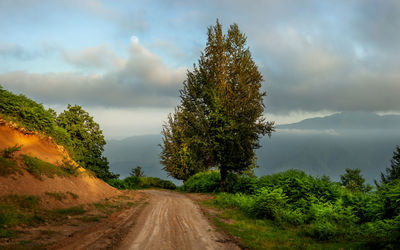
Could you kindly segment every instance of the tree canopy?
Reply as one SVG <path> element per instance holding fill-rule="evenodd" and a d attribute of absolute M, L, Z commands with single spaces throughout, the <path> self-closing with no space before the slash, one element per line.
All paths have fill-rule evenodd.
<path fill-rule="evenodd" d="M 386 174 L 382 173 L 381 174 L 381 181 L 384 183 L 388 183 L 396 179 L 400 179 L 400 147 L 398 146 L 396 146 L 396 150 L 393 152 L 393 156 L 391 162 L 391 166 L 390 168 L 386 168 Z"/>
<path fill-rule="evenodd" d="M 163 142 L 161 156 L 161 163 L 164 164 L 164 169 L 173 177 L 184 180 L 196 173 L 214 167 L 221 171 L 221 188 L 224 189 L 224 183 L 228 173 L 233 172 L 239 173 L 246 172 L 255 167 L 256 157 L 254 150 L 260 146 L 258 142 L 260 136 L 266 134 L 270 135 L 273 130 L 273 123 L 265 121 L 263 114 L 264 110 L 263 97 L 267 94 L 260 89 L 263 78 L 252 58 L 250 51 L 246 43 L 246 36 L 240 32 L 237 24 L 230 25 L 227 34 L 223 34 L 222 25 L 217 21 L 216 25 L 208 28 L 208 38 L 206 46 L 193 70 L 187 72 L 187 76 L 180 94 L 181 103 L 163 126 Z"/>
<path fill-rule="evenodd" d="M 78 105 L 68 105 L 67 109 L 58 116 L 56 120 L 58 126 L 62 127 L 70 134 L 72 142 L 74 160 L 83 167 L 92 171 L 101 179 L 106 180 L 118 177 L 109 171 L 109 164 L 106 157 L 102 156 L 106 142 L 98 123 L 96 123 L 90 115 Z"/>

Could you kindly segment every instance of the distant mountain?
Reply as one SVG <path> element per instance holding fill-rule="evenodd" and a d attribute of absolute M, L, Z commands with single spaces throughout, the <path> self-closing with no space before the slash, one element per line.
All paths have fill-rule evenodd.
<path fill-rule="evenodd" d="M 295 123 L 283 125 L 278 126 L 277 128 L 282 129 L 317 129 L 321 130 L 333 129 L 337 130 L 356 129 L 376 129 L 381 130 L 385 129 L 394 130 L 400 130 L 400 115 L 383 115 L 383 116 L 368 112 L 343 112 L 320 118 L 314 118 L 306 119 L 302 121 Z"/>
<path fill-rule="evenodd" d="M 262 147 L 257 152 L 259 168 L 254 170 L 258 176 L 286 170 L 292 168 L 300 169 L 310 174 L 319 176 L 328 175 L 334 180 L 339 180 L 339 176 L 344 173 L 344 168 L 360 168 L 367 181 L 372 183 L 374 179 L 379 179 L 380 173 L 390 166 L 390 160 L 396 145 L 400 145 L 400 115 L 390 115 L 380 116 L 372 113 L 346 112 L 325 117 L 308 119 L 292 124 L 277 126 L 277 131 L 273 133 L 271 138 L 264 137 L 260 140 Z M 162 169 L 159 159 L 161 135 L 146 135 L 130 137 L 122 140 L 109 140 L 106 146 L 105 153 L 110 162 L 111 170 L 123 177 L 129 175 L 130 170 L 138 165 L 142 166 L 146 175 L 167 178 L 167 174 Z"/>
<path fill-rule="evenodd" d="M 161 151 L 160 147 L 157 145 L 161 143 L 161 135 L 144 135 L 140 136 L 134 136 L 121 140 L 108 140 L 104 152 L 110 163 L 110 170 L 119 174 L 123 177 L 129 176 L 131 169 L 140 166 L 143 168 L 145 175 L 150 176 L 159 177 L 165 179 L 169 179 L 165 171 L 163 171 L 160 162 L 159 155 Z"/>

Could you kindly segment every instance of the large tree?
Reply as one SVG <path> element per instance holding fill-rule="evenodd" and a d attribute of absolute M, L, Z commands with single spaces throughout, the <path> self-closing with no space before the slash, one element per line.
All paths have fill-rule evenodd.
<path fill-rule="evenodd" d="M 74 160 L 83 167 L 92 171 L 100 178 L 104 180 L 114 179 L 113 178 L 119 177 L 109 171 L 109 164 L 106 157 L 102 156 L 106 142 L 98 123 L 96 123 L 90 115 L 78 105 L 73 105 L 75 106 L 68 105 L 67 109 L 58 116 L 56 120 L 57 125 L 67 130 L 67 132 L 71 135 L 73 152 L 72 155 Z"/>
<path fill-rule="evenodd" d="M 249 49 L 246 44 L 246 36 L 240 32 L 238 25 L 234 24 L 229 27 L 227 34 L 223 34 L 221 23 L 217 21 L 216 25 L 208 28 L 208 38 L 206 47 L 193 71 L 188 71 L 184 86 L 180 93 L 181 103 L 165 125 L 162 133 L 164 137 L 164 146 L 162 146 L 162 162 L 165 166 L 165 170 L 173 175 L 182 167 L 178 164 L 165 165 L 165 161 L 173 158 L 168 155 L 173 155 L 178 159 L 184 159 L 186 172 L 190 174 L 212 167 L 219 168 L 221 175 L 221 188 L 223 192 L 226 178 L 229 172 L 241 173 L 246 172 L 255 166 L 256 156 L 254 150 L 260 146 L 258 141 L 260 136 L 266 134 L 270 135 L 273 130 L 273 123 L 265 121 L 263 114 L 264 110 L 263 97 L 267 94 L 261 90 L 262 76 L 253 60 Z M 179 148 L 185 154 L 172 154 L 166 142 L 172 143 L 174 147 Z M 171 138 L 179 137 L 177 144 Z"/>
<path fill-rule="evenodd" d="M 382 173 L 381 174 L 381 181 L 384 183 L 388 183 L 396 179 L 400 179 L 400 147 L 398 146 L 396 146 L 396 151 L 393 152 L 393 156 L 391 162 L 391 166 L 390 168 L 386 168 L 386 174 Z"/>

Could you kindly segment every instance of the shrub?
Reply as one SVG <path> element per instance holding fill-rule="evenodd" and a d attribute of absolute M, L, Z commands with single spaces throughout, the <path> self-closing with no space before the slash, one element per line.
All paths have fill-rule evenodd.
<path fill-rule="evenodd" d="M 46 110 L 41 103 L 39 104 L 23 95 L 17 95 L 5 90 L 0 85 L 0 115 L 5 119 L 11 121 L 16 122 L 23 127 L 31 131 L 37 131 L 42 132 L 54 138 L 57 143 L 64 146 L 71 151 L 71 139 L 69 133 L 64 129 L 55 125 L 55 113 L 52 109 Z"/>
<path fill-rule="evenodd" d="M 156 177 L 143 177 L 129 176 L 122 180 L 120 179 L 112 179 L 107 182 L 110 185 L 120 190 L 127 189 L 148 188 L 153 187 L 167 189 L 172 189 L 170 190 L 176 189 L 176 185 L 170 181 L 161 179 Z"/>
<path fill-rule="evenodd" d="M 331 239 L 336 237 L 337 231 L 336 225 L 328 221 L 317 221 L 311 224 L 310 224 L 308 228 L 305 233 L 310 236 L 317 239 L 322 240 L 326 240 Z"/>
<path fill-rule="evenodd" d="M 253 196 L 245 195 L 240 193 L 234 194 L 224 193 L 220 193 L 216 198 L 214 201 L 214 204 L 222 208 L 238 208 L 243 212 L 248 215 L 252 215 L 253 208 L 254 206 L 255 200 Z"/>
<path fill-rule="evenodd" d="M 123 180 L 124 184 L 124 189 L 135 189 L 139 187 L 139 185 L 140 181 L 141 181 L 139 177 L 129 176 L 131 177 L 127 177 Z"/>
<path fill-rule="evenodd" d="M 257 188 L 257 178 L 253 176 L 243 175 L 233 174 L 229 174 L 227 179 L 226 186 L 226 191 L 230 193 L 254 194 L 256 192 Z"/>
<path fill-rule="evenodd" d="M 156 177 L 139 177 L 140 183 L 139 181 L 139 186 L 143 188 L 152 187 L 168 189 L 176 189 L 176 185 L 170 181 L 161 179 Z"/>
<path fill-rule="evenodd" d="M 215 193 L 220 191 L 220 179 L 221 179 L 219 171 L 208 171 L 204 172 L 201 172 L 196 174 L 192 176 L 187 180 L 185 182 L 183 186 L 183 190 L 185 191 L 192 192 L 196 192 Z"/>
<path fill-rule="evenodd" d="M 62 200 L 67 198 L 67 195 L 65 193 L 61 192 L 45 192 L 46 195 L 55 199 L 55 200 L 62 201 Z"/>
<path fill-rule="evenodd" d="M 7 159 L 11 159 L 13 156 L 13 154 L 21 149 L 22 145 L 19 145 L 17 144 L 11 147 L 5 148 L 2 152 L 2 156 Z"/>
<path fill-rule="evenodd" d="M 79 167 L 75 166 L 74 165 L 73 163 L 66 159 L 64 159 L 62 164 L 59 166 L 63 172 L 67 174 L 67 175 L 71 175 L 76 177 L 77 176 L 80 174 Z"/>
<path fill-rule="evenodd" d="M 385 242 L 389 244 L 391 243 L 395 243 L 400 244 L 400 215 L 399 215 L 392 219 L 379 220 L 374 222 L 371 222 L 364 224 L 362 228 L 366 236 L 370 238 L 370 241 L 378 241 Z M 385 248 L 390 249 L 390 246 Z"/>
<path fill-rule="evenodd" d="M 0 175 L 6 177 L 12 174 L 18 173 L 22 174 L 22 172 L 18 167 L 15 161 L 10 160 L 3 157 L 0 157 Z"/>
<path fill-rule="evenodd" d="M 53 213 L 60 215 L 81 215 L 86 213 L 86 210 L 81 206 L 75 206 L 77 207 L 73 207 L 65 209 L 59 209 L 53 210 Z"/>
<path fill-rule="evenodd" d="M 280 220 L 282 216 L 281 212 L 285 207 L 287 200 L 287 196 L 283 192 L 281 188 L 271 190 L 267 188 L 261 188 L 255 196 L 254 206 L 252 211 L 256 217 L 263 218 Z"/>
<path fill-rule="evenodd" d="M 107 183 L 111 186 L 121 190 L 127 189 L 127 188 L 125 184 L 124 180 L 118 179 L 109 179 L 111 180 L 107 180 Z"/>
<path fill-rule="evenodd" d="M 70 174 L 66 172 L 63 171 L 63 169 L 52 164 L 41 160 L 35 157 L 32 157 L 27 155 L 23 155 L 23 160 L 27 167 L 28 172 L 32 174 L 35 177 L 41 180 L 43 175 L 48 176 L 46 177 L 53 178 L 55 174 L 56 175 L 61 176 L 69 176 Z"/>

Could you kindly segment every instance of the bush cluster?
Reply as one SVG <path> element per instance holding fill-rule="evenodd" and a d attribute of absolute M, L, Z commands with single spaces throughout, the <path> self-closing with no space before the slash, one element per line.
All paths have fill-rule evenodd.
<path fill-rule="evenodd" d="M 228 193 L 219 193 L 214 201 L 217 206 L 224 208 L 235 208 L 240 210 L 249 217 L 272 220 L 280 225 L 286 225 L 299 226 L 304 234 L 320 240 L 339 239 L 348 240 L 367 239 L 375 244 L 382 244 L 377 247 L 386 247 L 400 242 L 400 179 L 381 186 L 376 191 L 362 192 L 352 191 L 326 177 L 314 177 L 297 170 L 288 170 L 288 171 L 258 178 L 249 176 L 233 176 L 228 177 L 227 189 Z M 187 180 L 183 186 L 183 190 L 193 192 L 219 192 L 219 173 L 214 171 L 197 174 Z"/>
<path fill-rule="evenodd" d="M 46 110 L 43 106 L 21 94 L 22 95 L 16 95 L 4 89 L 0 85 L 0 114 L 4 119 L 18 123 L 23 127 L 31 131 L 37 131 L 42 132 L 52 137 L 58 144 L 62 145 L 70 150 L 71 144 L 71 139 L 69 133 L 64 129 L 56 125 L 55 121 L 56 113 L 50 109 Z"/>
<path fill-rule="evenodd" d="M 118 189 L 132 189 L 149 188 L 153 187 L 158 188 L 168 189 L 172 190 L 176 189 L 176 185 L 170 181 L 161 179 L 156 177 L 144 177 L 130 176 L 123 179 L 112 179 L 108 181 L 108 184 Z"/>

